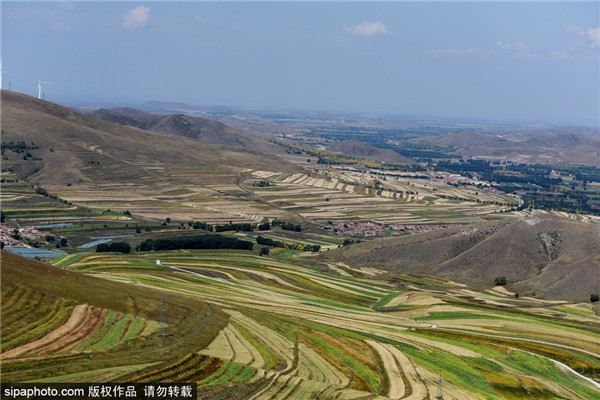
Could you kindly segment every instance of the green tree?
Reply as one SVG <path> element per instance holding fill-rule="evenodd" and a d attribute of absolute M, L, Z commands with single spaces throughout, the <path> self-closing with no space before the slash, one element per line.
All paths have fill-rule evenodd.
<path fill-rule="evenodd" d="M 109 245 L 106 243 L 101 243 L 96 246 L 96 252 L 109 252 L 110 250 Z"/>
<path fill-rule="evenodd" d="M 503 286 L 507 284 L 507 280 L 505 276 L 503 276 L 495 278 L 494 282 L 496 286 Z"/>

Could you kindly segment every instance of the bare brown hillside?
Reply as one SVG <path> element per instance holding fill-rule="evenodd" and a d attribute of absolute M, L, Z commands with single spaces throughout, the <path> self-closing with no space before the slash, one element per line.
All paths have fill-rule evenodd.
<path fill-rule="evenodd" d="M 150 114 L 138 109 L 128 108 L 118 108 L 114 109 L 100 109 L 92 111 L 86 114 L 121 125 L 158 132 L 182 136 L 198 140 L 205 143 L 221 145 L 239 146 L 270 153 L 277 153 L 281 151 L 277 145 L 230 127 L 219 122 L 203 118 L 180 114 Z"/>
<path fill-rule="evenodd" d="M 379 161 L 392 163 L 411 164 L 414 162 L 413 161 L 390 149 L 381 149 L 360 141 L 354 140 L 344 140 L 339 142 L 338 142 L 331 145 L 326 148 L 329 151 L 343 154 L 348 156 L 362 158 Z"/>
<path fill-rule="evenodd" d="M 600 226 L 544 214 L 535 214 L 528 217 L 450 229 L 386 240 L 382 249 L 380 241 L 350 245 L 330 253 L 326 256 L 356 267 L 373 267 L 385 270 L 389 279 L 401 273 L 416 276 L 433 276 L 457 281 L 478 288 L 492 287 L 496 277 L 506 276 L 509 288 L 523 294 L 535 293 L 537 297 L 589 301 L 590 294 L 600 292 Z"/>
<path fill-rule="evenodd" d="M 225 181 L 232 181 L 242 169 L 267 169 L 285 171 L 294 171 L 296 167 L 278 158 L 269 148 L 265 152 L 246 147 L 204 143 L 198 140 L 180 136 L 127 127 L 76 112 L 68 108 L 19 93 L 2 91 L 2 142 L 23 142 L 33 147 L 30 158 L 20 153 L 5 152 L 5 160 L 20 178 L 49 188 L 107 183 L 152 185 L 158 182 L 176 182 L 181 179 L 179 171 L 209 171 L 213 177 L 223 176 Z M 202 179 L 202 173 L 185 175 L 186 182 L 193 183 L 194 179 Z"/>

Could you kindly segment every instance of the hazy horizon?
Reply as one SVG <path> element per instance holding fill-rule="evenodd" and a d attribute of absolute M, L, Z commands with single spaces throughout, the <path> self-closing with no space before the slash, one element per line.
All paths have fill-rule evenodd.
<path fill-rule="evenodd" d="M 451 118 L 600 126 L 600 29 L 597 17 L 600 7 L 596 2 L 489 3 L 485 2 L 441 3 L 386 2 L 378 3 L 301 2 L 297 3 L 133 2 L 6 2 L 2 3 L 2 66 L 10 73 L 3 76 L 2 88 L 37 96 L 37 79 L 53 82 L 44 87 L 46 100 L 64 103 L 78 100 L 133 105 L 153 100 L 211 106 L 284 110 L 319 110 L 342 113 L 369 113 L 381 115 L 412 115 Z"/>

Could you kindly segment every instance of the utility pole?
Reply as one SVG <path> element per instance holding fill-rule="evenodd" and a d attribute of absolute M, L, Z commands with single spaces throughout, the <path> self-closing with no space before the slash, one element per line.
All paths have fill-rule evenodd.
<path fill-rule="evenodd" d="M 436 397 L 435 396 L 436 400 L 443 400 L 442 385 L 442 375 L 440 371 L 440 376 L 438 382 L 438 389 Z"/>
<path fill-rule="evenodd" d="M 159 337 L 164 337 L 165 335 L 165 324 L 166 326 L 165 317 L 165 294 L 163 293 L 160 319 L 159 332 Z"/>

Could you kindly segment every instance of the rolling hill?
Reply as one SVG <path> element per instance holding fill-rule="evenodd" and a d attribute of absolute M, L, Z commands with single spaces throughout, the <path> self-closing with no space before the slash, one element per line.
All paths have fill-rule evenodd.
<path fill-rule="evenodd" d="M 409 159 L 392 150 L 386 149 L 380 149 L 369 144 L 355 140 L 344 140 L 325 147 L 329 152 L 340 153 L 348 156 L 373 160 L 391 163 L 408 164 L 414 163 Z"/>
<path fill-rule="evenodd" d="M 89 112 L 87 114 L 107 121 L 126 126 L 157 132 L 183 136 L 209 144 L 238 146 L 271 153 L 277 153 L 277 146 L 271 143 L 235 129 L 216 121 L 182 114 L 151 114 L 138 109 L 128 108 L 118 108 L 114 109 L 100 109 Z"/>
<path fill-rule="evenodd" d="M 207 346 L 227 323 L 228 316 L 215 306 L 201 301 L 170 293 L 165 296 L 165 313 L 168 317 L 167 336 L 161 337 L 155 333 L 146 335 L 140 330 L 136 336 L 133 327 L 128 341 L 115 341 L 120 345 L 105 343 L 108 351 L 98 348 L 92 356 L 68 349 L 85 343 L 101 333 L 103 324 L 109 329 L 117 328 L 118 323 L 110 325 L 110 318 L 129 321 L 127 328 L 142 323 L 146 326 L 157 326 L 160 319 L 162 296 L 161 291 L 100 278 L 67 270 L 13 254 L 2 250 L 1 286 L 2 292 L 3 350 L 2 378 L 4 382 L 30 379 L 45 374 L 70 373 L 88 369 L 92 364 L 99 368 L 131 364 L 133 360 L 140 364 L 161 362 Z M 34 366 L 27 369 L 11 367 L 11 357 L 25 365 L 29 362 Z M 47 357 L 56 357 L 52 363 L 38 363 L 35 354 L 43 354 Z M 71 316 L 60 321 L 51 317 L 62 313 Z M 57 314 L 54 310 L 57 304 L 61 305 Z M 30 341 L 25 340 L 27 335 L 32 336 Z"/>
<path fill-rule="evenodd" d="M 180 180 L 177 171 L 208 170 L 215 176 L 223 176 L 223 182 L 233 182 L 236 176 L 245 168 L 264 169 L 268 167 L 283 171 L 294 171 L 298 168 L 277 157 L 278 146 L 239 134 L 221 124 L 208 121 L 202 129 L 203 121 L 188 124 L 199 131 L 195 134 L 176 131 L 189 122 L 187 117 L 169 116 L 157 119 L 158 128 L 167 133 L 156 132 L 119 125 L 114 122 L 126 125 L 149 115 L 134 110 L 106 113 L 105 117 L 112 115 L 114 123 L 77 112 L 59 105 L 14 92 L 2 91 L 2 142 L 27 143 L 29 156 L 7 151 L 5 155 L 5 164 L 13 170 L 19 178 L 47 188 L 108 183 L 144 185 L 153 185 L 159 182 L 176 182 Z M 189 174 L 184 177 L 187 184 L 203 178 L 198 174 Z M 172 133 L 184 134 L 193 138 L 180 136 Z M 202 142 L 197 138 L 203 138 L 211 143 Z"/>
<path fill-rule="evenodd" d="M 507 278 L 509 288 L 522 294 L 534 294 L 538 297 L 552 299 L 567 299 L 577 301 L 589 301 L 590 294 L 600 292 L 600 229 L 597 225 L 575 221 L 541 213 L 522 218 L 426 233 L 385 240 L 383 249 L 379 241 L 357 244 L 329 252 L 326 256 L 353 266 L 379 268 L 385 271 L 388 278 L 403 274 L 418 276 L 432 276 L 449 279 L 480 289 L 494 286 L 494 279 L 503 276 Z"/>

